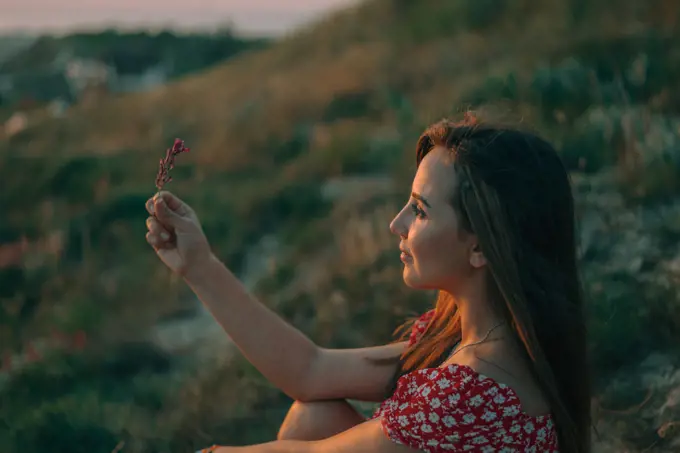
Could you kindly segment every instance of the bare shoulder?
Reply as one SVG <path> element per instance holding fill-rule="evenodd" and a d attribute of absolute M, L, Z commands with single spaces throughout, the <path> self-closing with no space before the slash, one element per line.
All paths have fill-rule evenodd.
<path fill-rule="evenodd" d="M 498 383 L 510 387 L 517 395 L 521 403 L 523 411 L 529 415 L 534 416 L 544 415 L 550 412 L 550 407 L 531 371 L 518 354 L 499 342 L 477 350 L 469 350 L 457 357 L 451 362 L 468 366 L 478 373 L 492 379 Z"/>

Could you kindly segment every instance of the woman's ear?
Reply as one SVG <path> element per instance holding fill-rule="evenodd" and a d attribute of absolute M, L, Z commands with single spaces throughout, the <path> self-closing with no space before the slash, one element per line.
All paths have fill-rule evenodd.
<path fill-rule="evenodd" d="M 480 268 L 486 265 L 486 259 L 478 244 L 473 245 L 469 260 L 471 266 L 475 268 Z"/>

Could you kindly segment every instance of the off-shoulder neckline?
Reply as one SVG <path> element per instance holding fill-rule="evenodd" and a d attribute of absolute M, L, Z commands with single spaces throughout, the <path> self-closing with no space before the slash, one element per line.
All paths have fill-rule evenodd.
<path fill-rule="evenodd" d="M 552 415 L 550 412 L 545 414 L 537 415 L 531 415 L 526 412 L 520 398 L 512 387 L 504 383 L 499 382 L 493 378 L 478 372 L 471 367 L 463 364 L 451 363 L 451 364 L 434 367 L 427 367 L 414 370 L 402 376 L 402 378 L 418 372 L 441 371 L 446 371 L 455 374 L 456 370 L 461 370 L 474 377 L 479 381 L 488 381 L 499 388 L 506 391 L 515 398 L 519 407 L 519 412 L 524 416 L 537 421 L 543 421 L 552 420 Z"/>

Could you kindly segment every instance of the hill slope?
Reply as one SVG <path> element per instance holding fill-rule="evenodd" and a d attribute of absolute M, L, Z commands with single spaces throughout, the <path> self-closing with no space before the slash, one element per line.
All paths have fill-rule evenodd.
<path fill-rule="evenodd" d="M 320 343 L 339 347 L 382 343 L 407 313 L 425 310 L 431 297 L 405 290 L 388 223 L 411 183 L 414 140 L 427 123 L 471 105 L 511 112 L 555 141 L 574 174 L 582 222 L 582 259 L 591 305 L 592 348 L 599 379 L 597 406 L 619 409 L 637 402 L 637 388 L 651 385 L 643 371 L 628 372 L 634 363 L 654 352 L 676 355 L 678 319 L 677 260 L 680 235 L 679 194 L 680 4 L 668 1 L 439 1 L 375 0 L 346 11 L 259 52 L 241 56 L 215 69 L 179 80 L 151 93 L 104 99 L 100 103 L 73 107 L 62 120 L 37 120 L 24 131 L 0 141 L 0 209 L 0 238 L 4 250 L 26 250 L 0 272 L 4 314 L 0 335 L 13 348 L 54 328 L 89 331 L 92 345 L 85 355 L 59 357 L 10 379 L 5 395 L 15 395 L 0 412 L 15 427 L 4 451 L 19 447 L 26 433 L 49 433 L 54 414 L 78 414 L 59 433 L 65 449 L 77 439 L 89 439 L 91 449 L 111 451 L 119 438 L 131 439 L 125 452 L 190 449 L 214 441 L 234 444 L 270 439 L 288 403 L 245 365 L 229 364 L 196 377 L 190 350 L 184 359 L 151 346 L 150 330 L 163 318 L 191 311 L 196 305 L 184 287 L 169 277 L 144 242 L 144 200 L 154 193 L 153 180 L 158 158 L 177 135 L 194 150 L 179 159 L 170 188 L 195 206 L 217 253 L 255 287 L 265 300 Z M 641 450 L 654 442 L 660 452 L 672 441 L 656 431 L 679 415 L 670 395 L 678 380 L 663 377 L 654 381 L 656 396 L 647 402 L 644 423 L 638 423 L 635 412 L 601 410 L 598 420 L 604 430 L 602 448 Z M 23 399 L 24 389 L 42 388 L 46 375 L 57 375 L 63 392 L 47 389 L 39 402 Z M 620 372 L 626 385 L 607 386 Z M 120 377 L 94 371 L 121 368 Z M 663 366 L 675 371 L 677 364 L 664 357 Z M 144 383 L 134 379 L 135 373 L 150 377 Z M 270 260 L 249 259 L 265 253 Z M 110 395 L 109 385 L 123 396 Z"/>
<path fill-rule="evenodd" d="M 221 156 L 217 163 L 252 153 L 253 144 L 291 133 L 301 122 L 317 122 L 324 114 L 334 99 L 350 94 L 364 98 L 355 100 L 353 116 L 363 118 L 366 112 L 356 111 L 363 102 L 384 115 L 390 113 L 390 95 L 406 97 L 421 120 L 427 121 L 449 111 L 490 76 L 507 74 L 530 75 L 542 64 L 555 63 L 570 56 L 599 61 L 611 70 L 622 70 L 637 54 L 656 50 L 652 46 L 676 42 L 672 26 L 662 22 L 678 12 L 659 9 L 665 2 L 630 1 L 615 9 L 607 8 L 614 3 L 601 0 L 582 7 L 592 11 L 579 21 L 572 18 L 578 2 L 545 2 L 534 8 L 526 2 L 498 2 L 507 5 L 506 10 L 488 9 L 479 3 L 463 1 L 451 2 L 451 6 L 440 6 L 441 2 L 426 1 L 414 6 L 403 6 L 397 1 L 371 2 L 333 18 L 311 30 L 296 35 L 271 49 L 244 57 L 209 72 L 188 78 L 151 93 L 111 100 L 91 109 L 75 110 L 66 120 L 42 125 L 35 132 L 27 151 L 43 152 L 57 143 L 67 152 L 114 152 L 126 149 L 156 150 L 165 146 L 166 138 L 145 123 L 162 124 L 170 134 L 188 131 L 202 156 Z M 466 24 L 466 18 L 484 15 L 478 29 Z M 639 21 L 640 16 L 647 21 L 642 26 Z M 676 74 L 666 73 L 669 80 Z"/>

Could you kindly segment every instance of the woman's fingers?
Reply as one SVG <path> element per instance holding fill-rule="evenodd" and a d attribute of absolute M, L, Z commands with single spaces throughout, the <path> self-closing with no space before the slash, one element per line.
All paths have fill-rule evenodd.
<path fill-rule="evenodd" d="M 154 235 L 150 232 L 146 232 L 146 239 L 149 244 L 155 249 L 158 249 L 162 245 L 158 236 Z"/>
<path fill-rule="evenodd" d="M 146 232 L 146 237 L 147 243 L 152 246 L 155 250 L 166 249 L 172 249 L 176 247 L 175 241 L 171 239 L 167 240 L 162 239 L 159 235 L 154 234 L 150 232 Z"/>
<path fill-rule="evenodd" d="M 154 217 L 148 217 L 146 221 L 147 229 L 153 234 L 160 236 L 162 239 L 166 240 L 170 238 L 170 232 Z"/>
<path fill-rule="evenodd" d="M 146 225 L 148 230 L 147 237 L 147 241 L 152 245 L 161 247 L 165 243 L 169 243 L 172 237 L 171 232 L 166 229 L 155 217 L 148 217 L 146 221 Z"/>

